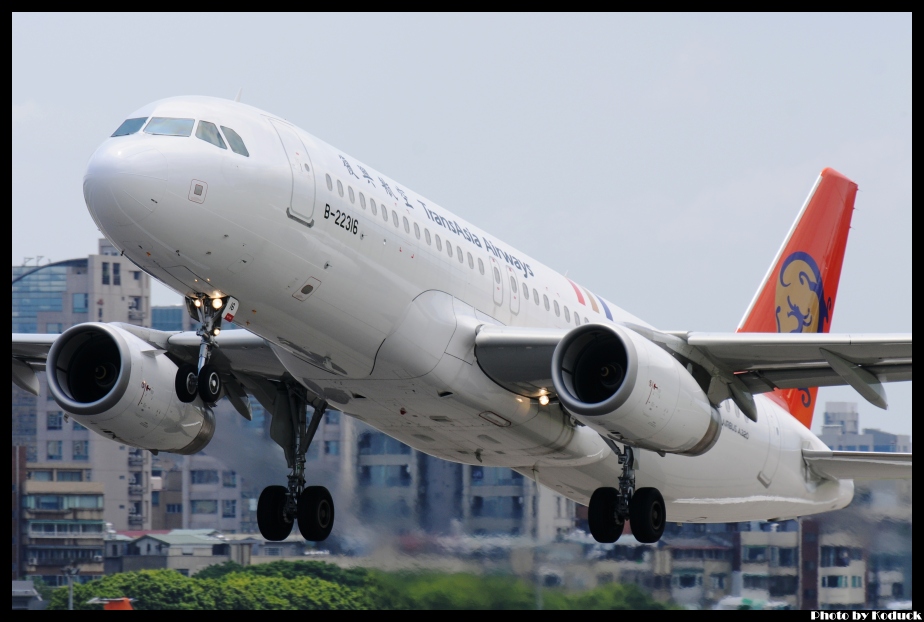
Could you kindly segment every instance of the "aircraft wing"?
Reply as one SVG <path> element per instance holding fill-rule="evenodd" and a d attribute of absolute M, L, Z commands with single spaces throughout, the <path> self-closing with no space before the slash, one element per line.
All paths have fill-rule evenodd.
<path fill-rule="evenodd" d="M 912 479 L 912 453 L 864 452 L 820 450 L 807 450 L 803 451 L 803 458 L 810 469 L 823 478 L 829 479 Z"/>
<path fill-rule="evenodd" d="M 850 385 L 874 405 L 886 408 L 885 394 L 881 382 L 912 381 L 912 334 L 816 334 L 663 332 L 636 325 L 623 325 L 661 346 L 681 359 L 702 368 L 710 377 L 721 381 L 705 387 L 715 404 L 730 397 L 748 414 L 751 410 L 747 396 L 779 389 L 843 385 Z M 497 383 L 514 392 L 533 397 L 554 392 L 551 380 L 551 359 L 556 345 L 568 330 L 489 326 L 481 326 L 475 340 L 475 354 L 481 368 Z"/>

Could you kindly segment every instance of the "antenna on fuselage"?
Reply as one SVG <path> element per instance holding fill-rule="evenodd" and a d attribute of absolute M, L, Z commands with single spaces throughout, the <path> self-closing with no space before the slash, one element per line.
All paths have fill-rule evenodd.
<path fill-rule="evenodd" d="M 235 102 L 240 102 L 242 93 L 242 87 L 238 90 L 237 94 L 234 99 Z"/>

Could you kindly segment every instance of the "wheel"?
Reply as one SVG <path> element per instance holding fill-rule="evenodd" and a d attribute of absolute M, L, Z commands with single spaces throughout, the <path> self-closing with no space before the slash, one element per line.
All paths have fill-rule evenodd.
<path fill-rule="evenodd" d="M 332 498 L 328 490 L 322 486 L 307 487 L 298 499 L 297 508 L 297 515 L 299 530 L 305 539 L 311 541 L 323 541 L 330 535 L 334 522 L 334 506 Z"/>
<path fill-rule="evenodd" d="M 184 403 L 190 403 L 195 399 L 198 389 L 198 379 L 196 367 L 190 364 L 184 364 L 179 367 L 175 379 L 175 389 L 178 399 Z"/>
<path fill-rule="evenodd" d="M 293 523 L 285 518 L 285 511 L 287 489 L 283 486 L 268 486 L 262 491 L 258 501 L 257 510 L 257 520 L 259 529 L 264 538 L 270 541 L 281 541 L 288 537 L 291 532 Z"/>
<path fill-rule="evenodd" d="M 202 369 L 198 376 L 198 392 L 203 401 L 208 404 L 214 404 L 219 400 L 221 393 L 221 379 L 215 367 L 211 365 L 205 365 Z"/>
<path fill-rule="evenodd" d="M 614 543 L 623 532 L 624 520 L 618 517 L 617 513 L 618 497 L 618 490 L 610 487 L 602 487 L 595 490 L 591 498 L 588 510 L 588 521 L 591 534 L 595 540 L 601 543 Z"/>
<path fill-rule="evenodd" d="M 664 500 L 660 492 L 654 488 L 642 488 L 635 491 L 629 503 L 629 515 L 631 528 L 634 536 L 640 543 L 654 543 L 661 539 L 666 523 L 666 516 Z"/>

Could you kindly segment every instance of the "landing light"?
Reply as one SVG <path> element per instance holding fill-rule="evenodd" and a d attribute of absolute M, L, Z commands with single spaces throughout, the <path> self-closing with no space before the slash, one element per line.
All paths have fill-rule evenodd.
<path fill-rule="evenodd" d="M 220 298 L 216 298 L 212 300 L 212 305 L 214 309 L 220 309 L 223 304 L 222 300 Z"/>
<path fill-rule="evenodd" d="M 193 302 L 195 307 L 201 307 L 201 302 L 199 299 L 195 299 Z"/>
<path fill-rule="evenodd" d="M 538 398 L 540 405 L 545 406 L 549 404 L 550 400 L 548 396 L 547 395 L 543 395 Z"/>
<path fill-rule="evenodd" d="M 221 332 L 220 328 L 214 328 L 212 332 L 212 333 L 214 336 L 218 336 L 220 333 Z"/>

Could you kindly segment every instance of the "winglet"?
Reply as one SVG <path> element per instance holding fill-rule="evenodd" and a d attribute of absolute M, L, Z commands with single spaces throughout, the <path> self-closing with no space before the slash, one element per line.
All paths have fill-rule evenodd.
<path fill-rule="evenodd" d="M 833 169 L 825 168 L 818 178 L 738 327 L 738 332 L 808 332 L 827 333 L 830 328 L 857 189 L 856 184 Z M 807 427 L 811 426 L 817 388 L 807 387 L 773 392 L 776 399 Z"/>
<path fill-rule="evenodd" d="M 242 87 L 238 90 L 237 94 L 234 99 L 235 102 L 239 102 L 241 101 L 242 91 Z"/>

